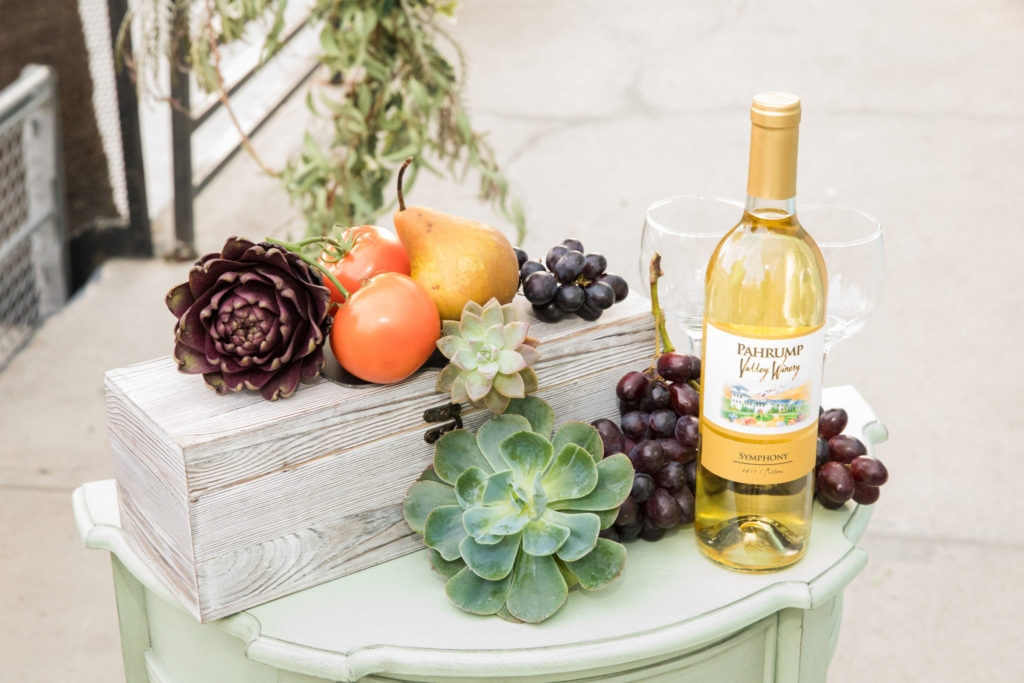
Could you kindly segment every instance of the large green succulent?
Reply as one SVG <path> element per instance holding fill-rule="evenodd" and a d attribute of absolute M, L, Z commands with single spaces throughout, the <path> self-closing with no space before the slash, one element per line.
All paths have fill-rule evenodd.
<path fill-rule="evenodd" d="M 495 414 L 503 414 L 511 398 L 521 398 L 537 389 L 537 377 L 531 367 L 541 356 L 527 339 L 528 323 L 518 321 L 513 304 L 502 305 L 493 297 L 484 307 L 470 300 L 464 307 L 460 321 L 444 321 L 443 336 L 436 344 L 445 357 L 451 361 L 438 376 L 437 391 L 450 392 L 452 403 L 468 402 L 479 407 L 484 405 Z"/>
<path fill-rule="evenodd" d="M 402 509 L 412 530 L 424 535 L 434 568 L 447 579 L 447 595 L 461 609 L 478 614 L 493 614 L 528 622 L 542 622 L 563 605 L 569 589 L 577 584 L 588 591 L 604 587 L 619 575 L 625 562 L 625 546 L 598 536 L 601 529 L 610 527 L 631 489 L 634 471 L 628 458 L 621 453 L 604 457 L 602 441 L 596 429 L 582 422 L 568 422 L 549 440 L 554 422 L 553 410 L 539 398 L 512 399 L 504 415 L 495 417 L 481 426 L 476 436 L 464 429 L 447 433 L 437 442 L 433 466 L 409 490 Z"/>

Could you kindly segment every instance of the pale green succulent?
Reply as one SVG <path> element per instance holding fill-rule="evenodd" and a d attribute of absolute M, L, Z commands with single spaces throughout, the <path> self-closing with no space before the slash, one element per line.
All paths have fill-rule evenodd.
<path fill-rule="evenodd" d="M 518 320 L 513 304 L 502 305 L 493 297 L 484 307 L 470 300 L 464 307 L 460 321 L 444 321 L 443 337 L 437 343 L 438 349 L 451 361 L 440 374 L 437 381 L 437 390 L 450 393 L 452 403 L 468 402 L 478 407 L 484 405 L 495 414 L 503 414 L 512 398 L 522 398 L 537 389 L 537 376 L 531 367 L 541 356 L 527 339 L 528 324 Z"/>
<path fill-rule="evenodd" d="M 434 463 L 410 489 L 402 507 L 410 528 L 424 536 L 433 567 L 447 579 L 446 594 L 459 608 L 477 614 L 493 614 L 528 622 L 542 622 L 563 605 L 571 586 L 592 590 L 604 587 L 620 574 L 627 554 L 623 545 L 598 536 L 601 529 L 610 527 L 632 486 L 634 471 L 629 459 L 621 453 L 604 458 L 602 439 L 595 428 L 582 422 L 568 422 L 549 440 L 554 421 L 553 411 L 543 400 L 532 398 L 511 400 L 505 414 L 493 418 L 481 426 L 476 436 L 464 429 L 445 434 L 436 444 Z"/>

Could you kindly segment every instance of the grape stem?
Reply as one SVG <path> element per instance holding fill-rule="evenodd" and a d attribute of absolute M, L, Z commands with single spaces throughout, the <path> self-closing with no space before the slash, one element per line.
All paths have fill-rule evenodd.
<path fill-rule="evenodd" d="M 676 351 L 668 335 L 664 313 L 659 303 L 658 290 L 658 279 L 664 275 L 661 266 L 661 257 L 659 253 L 655 253 L 650 264 L 650 288 L 652 311 L 657 327 L 656 340 L 655 338 L 656 349 L 654 361 L 655 367 L 659 357 L 664 353 L 670 353 Z"/>

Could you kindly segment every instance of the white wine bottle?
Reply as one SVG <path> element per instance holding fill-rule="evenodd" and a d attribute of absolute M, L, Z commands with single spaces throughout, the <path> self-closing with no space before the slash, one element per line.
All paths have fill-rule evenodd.
<path fill-rule="evenodd" d="M 731 569 L 753 572 L 775 571 L 798 561 L 806 552 L 811 526 L 814 469 L 823 359 L 823 326 L 826 314 L 827 278 L 820 250 L 798 222 L 795 209 L 797 146 L 801 108 L 799 98 L 785 93 L 763 93 L 753 98 L 749 175 L 745 208 L 739 223 L 719 242 L 707 268 L 702 359 L 699 466 L 697 475 L 695 532 L 700 550 L 713 561 Z"/>

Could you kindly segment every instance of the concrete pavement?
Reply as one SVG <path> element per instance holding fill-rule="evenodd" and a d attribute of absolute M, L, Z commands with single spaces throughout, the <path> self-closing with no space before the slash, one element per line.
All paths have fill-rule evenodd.
<path fill-rule="evenodd" d="M 800 3 L 538 0 L 470 0 L 452 30 L 467 53 L 471 70 L 466 94 L 477 126 L 486 130 L 526 210 L 530 232 L 524 247 L 535 256 L 566 236 L 579 236 L 635 285 L 642 210 L 655 199 L 678 193 L 743 194 L 750 95 L 769 88 L 797 92 L 804 100 L 799 179 L 801 202 L 827 201 L 860 207 L 880 217 L 884 225 L 888 276 L 883 301 L 864 331 L 833 349 L 826 368 L 827 384 L 856 384 L 889 428 L 892 439 L 879 450 L 891 473 L 863 542 L 871 557 L 867 569 L 846 591 L 844 621 L 829 681 L 1015 681 L 1024 679 L 1018 619 L 1024 608 L 1019 568 L 1024 560 L 1024 528 L 1015 524 L 1024 422 L 1014 400 L 1021 376 L 1015 342 L 1024 332 L 1017 202 L 1024 177 L 1024 6 L 1010 0 Z M 108 558 L 81 548 L 70 517 L 70 491 L 80 482 L 112 476 L 106 441 L 102 371 L 170 352 L 171 318 L 161 304 L 166 289 L 183 278 L 188 265 L 152 261 L 114 261 L 42 329 L 0 377 L 0 512 L 7 531 L 0 555 L 0 679 L 16 681 L 113 681 L 122 676 Z M 281 188 L 240 154 L 196 201 L 199 251 L 217 249 L 228 234 L 296 234 L 303 225 Z M 502 225 L 502 221 L 474 199 L 474 189 L 422 175 L 411 200 Z M 297 150 L 306 115 L 300 94 L 284 107 L 254 141 L 272 161 Z"/>

